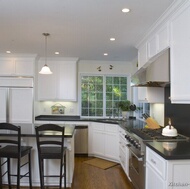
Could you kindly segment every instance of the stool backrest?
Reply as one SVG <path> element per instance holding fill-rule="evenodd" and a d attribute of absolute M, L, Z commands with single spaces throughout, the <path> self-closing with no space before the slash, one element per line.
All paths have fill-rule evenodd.
<path fill-rule="evenodd" d="M 57 146 L 61 147 L 61 152 L 63 155 L 64 145 L 64 141 L 65 127 L 60 126 L 55 124 L 42 124 L 44 125 L 37 126 L 35 127 L 36 135 L 37 146 L 39 154 L 41 153 L 41 147 L 50 146 Z"/>
<path fill-rule="evenodd" d="M 1 146 L 8 145 L 14 145 L 18 148 L 18 152 L 20 152 L 21 140 L 21 130 L 20 126 L 16 126 L 12 124 L 8 123 L 0 123 L 0 144 Z"/>

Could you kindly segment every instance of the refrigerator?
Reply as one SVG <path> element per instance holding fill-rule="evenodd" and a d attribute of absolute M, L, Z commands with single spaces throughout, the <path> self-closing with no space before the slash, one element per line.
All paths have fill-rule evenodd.
<path fill-rule="evenodd" d="M 23 126 L 23 129 L 21 126 L 21 131 L 27 132 L 24 130 L 28 130 L 29 124 L 30 126 L 33 122 L 33 106 L 34 102 L 33 93 L 33 78 L 8 77 L 0 77 L 0 122 L 6 122 L 14 124 Z"/>

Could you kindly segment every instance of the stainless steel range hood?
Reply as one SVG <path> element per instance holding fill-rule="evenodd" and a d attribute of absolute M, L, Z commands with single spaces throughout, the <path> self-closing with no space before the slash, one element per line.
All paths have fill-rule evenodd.
<path fill-rule="evenodd" d="M 144 67 L 139 69 L 131 78 L 131 86 L 138 87 L 138 86 L 143 87 L 164 87 L 168 84 L 170 83 L 170 62 L 169 49 L 167 49 L 167 50 L 160 54 L 155 60 L 150 63 L 146 63 Z"/>

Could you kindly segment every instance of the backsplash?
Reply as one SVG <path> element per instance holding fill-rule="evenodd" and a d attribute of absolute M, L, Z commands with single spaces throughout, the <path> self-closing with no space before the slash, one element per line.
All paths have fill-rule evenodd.
<path fill-rule="evenodd" d="M 35 104 L 35 116 L 40 115 L 51 115 L 52 113 L 52 105 L 53 107 L 56 103 L 57 104 L 61 105 L 65 107 L 64 110 L 64 115 L 77 115 L 79 114 L 78 109 L 78 103 L 74 102 L 60 102 L 46 101 L 40 102 L 42 101 L 36 101 Z"/>
<path fill-rule="evenodd" d="M 169 100 L 170 94 L 170 87 L 166 87 L 165 90 L 165 125 L 168 125 L 168 118 L 171 118 L 172 124 L 177 130 L 178 132 L 179 133 L 187 136 L 190 137 L 190 104 L 171 104 L 171 101 Z"/>

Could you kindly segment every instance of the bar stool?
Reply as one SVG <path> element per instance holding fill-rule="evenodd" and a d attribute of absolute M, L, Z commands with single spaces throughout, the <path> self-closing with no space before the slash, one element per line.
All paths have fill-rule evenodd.
<path fill-rule="evenodd" d="M 1 178 L 0 179 L 0 186 L 2 186 L 3 182 L 2 183 L 2 178 L 7 174 L 9 189 L 11 189 L 11 177 L 17 177 L 17 189 L 20 189 L 20 180 L 24 177 L 28 177 L 30 189 L 32 189 L 32 185 L 31 164 L 31 152 L 32 146 L 21 146 L 21 128 L 12 124 L 6 123 L 0 123 L 0 146 L 1 144 L 0 153 L 0 164 L 1 162 L 0 174 Z M 13 174 L 11 170 L 11 163 L 10 159 L 17 159 L 17 173 Z M 21 168 L 22 168 L 27 165 L 28 165 L 28 172 L 24 173 L 21 174 Z M 21 163 L 21 161 L 22 157 L 26 156 L 27 154 L 28 158 L 26 158 L 25 163 Z M 5 165 L 7 165 L 7 169 L 5 171 Z M 4 168 L 3 170 L 2 172 L 2 167 Z"/>
<path fill-rule="evenodd" d="M 64 147 L 64 139 L 65 127 L 63 127 L 53 124 L 44 124 L 37 127 L 35 127 L 36 133 L 36 137 L 38 153 L 39 165 L 40 181 L 41 189 L 43 189 L 49 185 L 46 184 L 45 186 L 44 182 L 44 178 L 47 177 L 57 177 L 59 180 L 59 185 L 53 186 L 51 184 L 51 187 L 57 187 L 60 189 L 62 188 L 62 180 L 64 176 L 64 188 L 66 189 L 66 147 Z M 50 174 L 49 175 L 44 173 L 44 160 L 48 161 L 46 160 L 50 159 L 58 159 L 60 163 L 59 166 L 60 166 L 59 171 L 56 175 Z M 64 170 L 63 172 L 63 168 L 64 166 Z"/>

